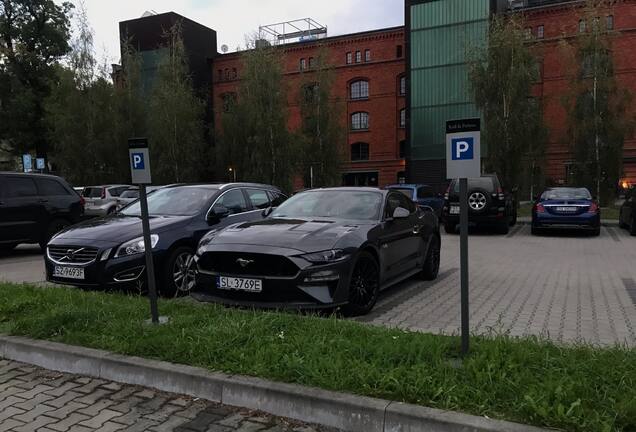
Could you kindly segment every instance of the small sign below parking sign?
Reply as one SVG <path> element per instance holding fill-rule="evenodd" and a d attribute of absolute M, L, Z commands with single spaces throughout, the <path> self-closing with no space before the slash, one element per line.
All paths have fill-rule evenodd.
<path fill-rule="evenodd" d="M 470 178 L 476 178 L 481 176 L 480 126 L 480 119 L 466 119 L 464 120 L 455 120 L 447 122 L 447 149 L 446 153 L 447 167 L 447 179 Z"/>
<path fill-rule="evenodd" d="M 151 178 L 150 163 L 149 157 L 148 140 L 145 138 L 132 138 L 128 140 L 132 183 L 139 185 L 152 184 Z"/>

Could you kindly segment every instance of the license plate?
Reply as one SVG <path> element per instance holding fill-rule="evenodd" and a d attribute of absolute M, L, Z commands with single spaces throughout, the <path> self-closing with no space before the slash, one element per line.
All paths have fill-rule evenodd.
<path fill-rule="evenodd" d="M 557 207 L 557 211 L 560 212 L 564 212 L 569 213 L 576 212 L 577 210 L 577 208 L 575 207 Z"/>
<path fill-rule="evenodd" d="M 237 278 L 220 276 L 217 280 L 217 288 L 224 290 L 230 290 L 245 291 L 249 292 L 258 293 L 262 292 L 262 280 L 253 279 Z"/>
<path fill-rule="evenodd" d="M 455 215 L 460 214 L 460 206 L 451 206 L 450 209 L 450 213 L 451 215 Z"/>
<path fill-rule="evenodd" d="M 55 266 L 53 276 L 56 277 L 71 279 L 78 279 L 83 280 L 85 277 L 84 272 L 84 268 L 70 267 Z"/>

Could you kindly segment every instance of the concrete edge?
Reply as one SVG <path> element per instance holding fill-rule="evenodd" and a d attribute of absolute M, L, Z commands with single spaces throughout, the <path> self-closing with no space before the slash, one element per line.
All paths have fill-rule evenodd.
<path fill-rule="evenodd" d="M 258 410 L 274 415 L 336 428 L 352 432 L 413 432 L 425 430 L 433 432 L 540 432 L 544 429 L 481 417 L 372 398 L 346 394 L 292 384 L 274 382 L 263 379 L 212 372 L 206 369 L 111 353 L 106 351 L 26 338 L 0 335 L 0 358 L 31 364 L 50 370 L 82 375 L 152 388 L 161 391 L 191 396 L 238 407 Z"/>

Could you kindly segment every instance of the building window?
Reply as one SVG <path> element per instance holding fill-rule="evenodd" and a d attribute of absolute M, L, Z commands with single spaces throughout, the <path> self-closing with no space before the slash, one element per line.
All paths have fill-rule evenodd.
<path fill-rule="evenodd" d="M 609 15 L 606 19 L 606 24 L 607 30 L 613 30 L 614 28 L 614 17 L 613 15 Z"/>
<path fill-rule="evenodd" d="M 319 85 L 316 83 L 310 83 L 312 84 L 307 84 L 303 86 L 303 95 L 305 102 L 311 103 L 312 102 L 316 100 L 318 95 Z"/>
<path fill-rule="evenodd" d="M 370 62 L 371 60 L 371 52 L 368 48 L 366 51 L 365 49 L 365 62 Z"/>
<path fill-rule="evenodd" d="M 226 93 L 221 96 L 222 97 L 223 105 L 223 111 L 226 112 L 231 112 L 236 103 L 236 93 Z"/>
<path fill-rule="evenodd" d="M 400 96 L 404 96 L 406 93 L 406 76 L 401 76 L 399 79 L 399 94 Z"/>
<path fill-rule="evenodd" d="M 525 39 L 528 40 L 532 38 L 532 29 L 533 28 L 529 27 L 525 29 Z"/>
<path fill-rule="evenodd" d="M 362 56 L 361 51 L 356 51 L 355 56 L 355 62 L 357 63 L 361 63 L 362 59 Z"/>
<path fill-rule="evenodd" d="M 405 128 L 406 124 L 406 111 L 407 110 L 403 109 L 401 111 L 400 109 L 400 114 L 399 127 L 401 128 Z"/>
<path fill-rule="evenodd" d="M 364 99 L 369 99 L 369 85 L 368 81 L 364 80 L 360 80 L 352 83 L 351 84 L 350 98 L 353 100 Z"/>
<path fill-rule="evenodd" d="M 544 38 L 544 25 L 539 25 L 537 28 L 537 38 L 542 39 Z"/>
<path fill-rule="evenodd" d="M 237 70 L 238 69 L 234 68 L 232 70 L 232 79 L 237 79 L 238 75 Z"/>
<path fill-rule="evenodd" d="M 406 156 L 406 142 L 405 140 L 401 140 L 399 144 L 399 158 L 404 159 Z"/>
<path fill-rule="evenodd" d="M 313 57 L 310 57 L 309 60 L 309 68 L 311 69 L 315 67 L 315 61 Z"/>
<path fill-rule="evenodd" d="M 398 58 L 402 58 L 403 56 L 403 47 L 402 45 L 398 45 L 396 49 L 396 57 Z"/>
<path fill-rule="evenodd" d="M 306 59 L 301 57 L 299 67 L 301 71 L 305 70 L 307 65 L 306 64 Z"/>
<path fill-rule="evenodd" d="M 351 119 L 351 129 L 355 131 L 362 130 L 369 130 L 369 114 L 365 112 L 360 112 L 352 114 Z"/>
<path fill-rule="evenodd" d="M 230 73 L 229 69 L 226 68 L 224 71 L 224 77 L 226 81 L 229 81 L 230 79 Z"/>
<path fill-rule="evenodd" d="M 355 162 L 358 161 L 369 161 L 369 144 L 365 143 L 356 143 L 351 145 L 351 161 Z"/>
<path fill-rule="evenodd" d="M 346 57 L 346 63 L 348 64 L 352 64 L 353 62 L 353 57 L 351 52 L 347 52 Z"/>
<path fill-rule="evenodd" d="M 586 32 L 586 21 L 583 19 L 582 18 L 579 22 L 579 33 L 583 33 Z"/>

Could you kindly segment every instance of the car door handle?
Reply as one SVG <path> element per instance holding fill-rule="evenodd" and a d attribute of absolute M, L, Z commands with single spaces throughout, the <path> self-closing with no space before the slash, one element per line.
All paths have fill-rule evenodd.
<path fill-rule="evenodd" d="M 412 231 L 414 235 L 418 235 L 419 234 L 421 230 L 421 226 L 415 226 Z"/>

